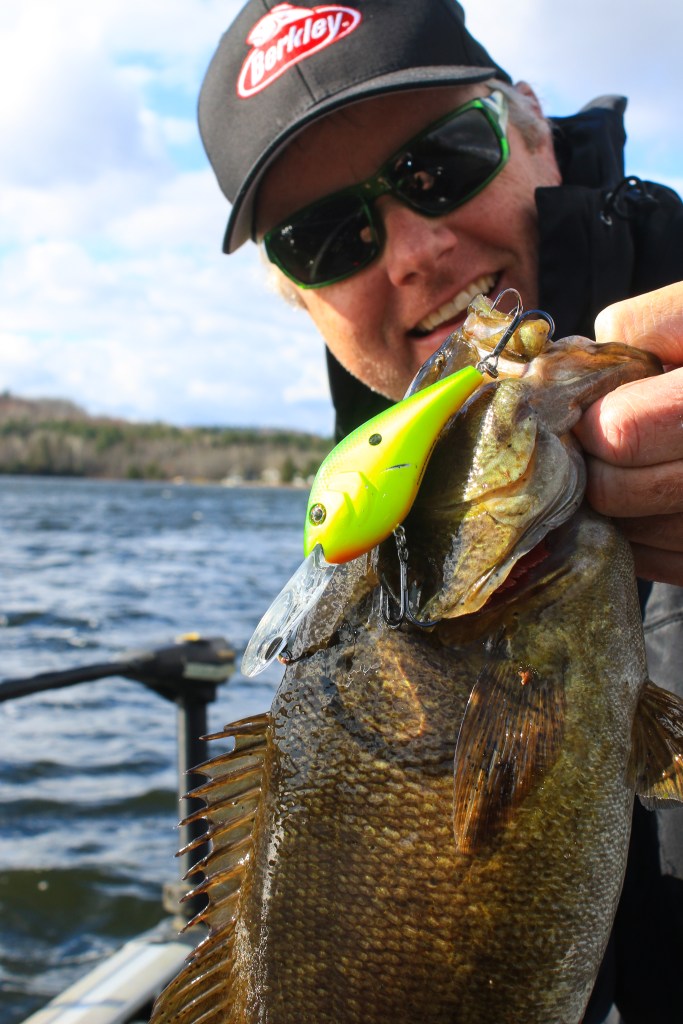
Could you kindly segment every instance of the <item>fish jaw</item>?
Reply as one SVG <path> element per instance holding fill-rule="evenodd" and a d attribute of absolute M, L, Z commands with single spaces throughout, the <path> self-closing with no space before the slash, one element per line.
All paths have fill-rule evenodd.
<path fill-rule="evenodd" d="M 658 358 L 650 353 L 619 343 L 599 344 L 578 336 L 571 336 L 546 347 L 539 357 L 532 361 L 525 374 L 533 393 L 533 404 L 538 413 L 554 432 L 559 434 L 569 430 L 577 423 L 583 411 L 595 401 L 624 384 L 662 373 L 662 365 Z"/>

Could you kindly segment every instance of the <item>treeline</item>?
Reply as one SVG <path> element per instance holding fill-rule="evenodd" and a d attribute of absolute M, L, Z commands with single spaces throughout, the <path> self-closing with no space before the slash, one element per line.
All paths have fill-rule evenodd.
<path fill-rule="evenodd" d="M 237 483 L 276 483 L 308 482 L 332 446 L 332 440 L 310 434 L 269 429 L 204 427 L 182 428 L 158 422 L 138 423 L 103 417 L 92 417 L 73 403 L 57 400 L 26 400 L 7 393 L 0 395 L 0 473 L 140 479 L 176 479 Z"/>

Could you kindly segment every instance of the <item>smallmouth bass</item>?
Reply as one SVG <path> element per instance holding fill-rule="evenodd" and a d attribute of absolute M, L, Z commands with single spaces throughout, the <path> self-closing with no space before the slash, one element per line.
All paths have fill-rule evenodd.
<path fill-rule="evenodd" d="M 389 1024 L 580 1024 L 607 941 L 623 880 L 634 792 L 646 802 L 683 800 L 683 703 L 648 680 L 630 547 L 612 524 L 582 504 L 586 470 L 570 431 L 584 407 L 619 384 L 660 371 L 653 357 L 621 345 L 600 346 L 575 337 L 552 343 L 526 323 L 499 363 L 500 378 L 478 390 L 442 432 L 400 537 L 341 567 L 297 632 L 283 680 L 269 713 L 225 728 L 235 747 L 200 768 L 209 781 L 193 794 L 205 800 L 211 850 L 198 869 L 207 875 L 193 892 L 207 892 L 209 935 L 158 1001 L 152 1024 Z M 509 320 L 480 297 L 461 331 L 425 365 L 412 387 L 418 389 L 489 352 Z M 399 629 L 394 597 L 400 590 L 399 555 L 406 558 L 408 614 Z"/>

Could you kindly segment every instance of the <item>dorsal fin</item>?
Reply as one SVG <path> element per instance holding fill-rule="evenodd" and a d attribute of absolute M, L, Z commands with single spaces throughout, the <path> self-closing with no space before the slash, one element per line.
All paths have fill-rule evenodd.
<path fill-rule="evenodd" d="M 189 957 L 184 968 L 161 994 L 155 1004 L 150 1024 L 227 1024 L 232 1003 L 232 978 L 234 931 L 241 886 L 253 852 L 253 825 L 261 800 L 266 757 L 270 740 L 270 715 L 264 714 L 231 724 L 209 740 L 234 738 L 234 747 L 228 754 L 220 754 L 194 770 L 209 780 L 187 795 L 204 800 L 205 807 L 192 813 L 185 821 L 205 819 L 208 827 L 205 833 L 188 845 L 187 851 L 209 842 L 209 853 L 189 871 L 189 876 L 202 872 L 205 878 L 187 895 L 186 899 L 205 893 L 208 901 L 207 907 L 194 917 L 188 926 L 204 923 L 208 926 L 208 934 Z"/>

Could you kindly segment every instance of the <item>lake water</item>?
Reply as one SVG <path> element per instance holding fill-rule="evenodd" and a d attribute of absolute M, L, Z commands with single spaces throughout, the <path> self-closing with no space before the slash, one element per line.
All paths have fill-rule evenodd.
<path fill-rule="evenodd" d="M 227 638 L 239 659 L 258 619 L 301 560 L 305 491 L 34 478 L 0 477 L 0 678 L 25 676 L 117 659 L 126 650 L 164 646 L 188 631 Z M 125 941 L 162 919 L 161 887 L 177 873 L 176 726 L 174 706 L 134 682 L 113 678 L 0 703 L 0 1021 L 16 1024 Z M 282 669 L 273 665 L 253 681 L 236 672 L 209 710 L 211 729 L 269 706 Z"/>

